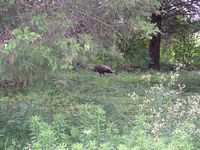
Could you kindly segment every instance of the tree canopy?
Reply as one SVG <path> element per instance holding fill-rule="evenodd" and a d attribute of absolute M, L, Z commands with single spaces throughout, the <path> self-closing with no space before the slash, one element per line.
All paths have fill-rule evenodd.
<path fill-rule="evenodd" d="M 123 53 L 129 51 L 133 51 L 132 54 L 137 52 L 133 50 L 137 48 L 140 53 L 145 53 L 142 58 L 149 62 L 149 67 L 155 69 L 160 69 L 160 48 L 166 48 L 165 46 L 173 43 L 175 38 L 180 35 L 182 36 L 199 31 L 200 3 L 198 0 L 179 0 L 175 1 L 171 0 L 129 0 L 131 1 L 123 0 L 77 0 L 73 1 L 59 0 L 42 0 L 38 1 L 16 0 L 3 1 L 0 1 L 0 14 L 1 22 L 0 21 L 1 40 L 2 44 L 7 40 L 14 38 L 12 31 L 17 28 L 22 29 L 28 27 L 30 31 L 39 34 L 41 38 L 40 41 L 45 42 L 49 46 L 47 43 L 51 43 L 60 39 L 67 38 L 65 39 L 75 38 L 80 45 L 86 46 L 90 39 L 93 43 L 97 43 L 95 47 L 89 46 L 93 49 L 100 47 L 110 50 L 111 48 L 118 49 Z M 147 59 L 147 53 L 149 53 L 149 58 Z M 135 56 L 127 53 L 131 57 Z M 146 51 L 148 48 L 150 52 Z"/>

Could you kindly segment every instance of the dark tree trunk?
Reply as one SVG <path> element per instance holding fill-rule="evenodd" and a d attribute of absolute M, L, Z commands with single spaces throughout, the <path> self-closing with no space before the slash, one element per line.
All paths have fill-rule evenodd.
<path fill-rule="evenodd" d="M 161 39 L 161 35 L 159 32 L 156 36 L 155 34 L 150 41 L 149 46 L 149 53 L 151 60 L 151 62 L 149 64 L 149 68 L 151 68 L 155 70 L 159 70 L 160 68 L 160 47 Z M 156 25 L 161 31 L 161 23 L 162 19 L 161 15 L 152 14 L 151 18 L 151 22 L 155 24 L 156 24 Z"/>

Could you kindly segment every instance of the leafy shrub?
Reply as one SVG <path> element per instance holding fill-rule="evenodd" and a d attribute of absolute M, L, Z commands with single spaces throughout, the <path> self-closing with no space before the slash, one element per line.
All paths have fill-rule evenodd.
<path fill-rule="evenodd" d="M 111 45 L 112 46 L 106 46 L 99 42 L 94 40 L 93 38 L 89 36 L 83 35 L 82 37 L 81 35 L 80 43 L 83 43 L 83 47 L 82 51 L 79 51 L 79 54 L 76 61 L 79 61 L 87 63 L 98 64 L 105 64 L 109 65 L 113 67 L 118 67 L 124 63 L 124 59 L 123 55 L 116 47 Z"/>
<path fill-rule="evenodd" d="M 182 35 L 173 39 L 171 44 L 167 51 L 161 53 L 164 53 L 161 55 L 163 58 L 163 62 L 171 64 L 175 64 L 177 62 L 186 65 L 187 67 L 192 66 L 196 66 L 196 67 L 200 66 L 200 51 L 199 40 L 198 42 L 199 37 L 195 35 L 193 35 L 186 33 L 188 35 Z"/>
<path fill-rule="evenodd" d="M 156 137 L 160 137 L 162 135 L 169 134 L 169 132 L 176 132 L 172 130 L 176 127 L 179 128 L 180 126 L 184 126 L 184 122 L 189 122 L 191 131 L 187 132 L 194 138 L 187 139 L 191 141 L 198 150 L 199 141 L 198 129 L 199 124 L 197 120 L 199 119 L 200 98 L 198 94 L 194 94 L 189 96 L 182 96 L 184 92 L 187 88 L 183 83 L 185 82 L 180 83 L 180 78 L 181 74 L 177 73 L 170 73 L 170 80 L 162 76 L 157 79 L 165 78 L 163 79 L 169 80 L 168 84 L 164 88 L 163 83 L 158 84 L 158 83 L 145 90 L 145 94 L 144 97 L 137 95 L 134 91 L 130 96 L 134 104 L 140 107 L 138 111 L 142 114 L 145 114 L 152 125 L 152 131 L 151 129 L 152 134 Z M 151 75 L 142 76 L 144 82 L 151 82 Z M 185 146 L 181 141 L 177 140 L 175 143 L 177 142 L 182 145 L 180 149 Z M 182 131 L 177 131 L 182 134 Z"/>
<path fill-rule="evenodd" d="M 19 29 L 14 30 L 13 33 L 15 35 L 15 39 L 11 40 L 8 44 L 5 45 L 2 55 L 0 57 L 0 74 L 2 80 L 9 80 L 17 82 L 21 82 L 26 85 L 27 84 L 31 85 L 39 79 L 46 79 L 49 75 L 67 68 L 72 64 L 73 59 L 77 56 L 77 52 L 80 49 L 79 44 L 77 44 L 75 40 L 71 39 L 66 40 L 61 38 L 56 41 L 52 42 L 51 45 L 43 44 L 42 40 L 40 35 L 34 32 L 32 32 L 27 28 L 21 30 Z"/>
<path fill-rule="evenodd" d="M 163 137 L 157 138 L 156 140 L 150 135 L 151 127 L 145 120 L 146 120 L 144 116 L 139 116 L 135 122 L 135 126 L 129 134 L 125 135 L 120 135 L 116 130 L 113 125 L 104 122 L 105 112 L 98 107 L 94 114 L 92 114 L 90 105 L 85 105 L 83 108 L 82 125 L 78 128 L 72 127 L 70 132 L 67 132 L 65 123 L 64 118 L 60 115 L 55 116 L 56 119 L 50 124 L 45 123 L 47 122 L 42 121 L 40 117 L 36 116 L 32 118 L 31 123 L 31 130 L 32 132 L 31 137 L 31 142 L 27 145 L 25 149 L 31 149 L 35 150 L 46 149 L 50 150 L 53 149 L 69 149 L 78 150 L 89 149 L 87 150 L 98 149 L 106 150 L 113 149 L 117 149 L 121 150 L 134 148 L 135 149 L 179 149 L 188 150 L 194 148 L 189 141 L 190 135 L 185 128 L 176 128 L 171 135 L 171 139 L 167 139 Z M 70 143 L 70 138 L 75 137 L 76 135 L 76 141 Z"/>
<path fill-rule="evenodd" d="M 148 67 L 148 62 L 149 64 L 150 60 L 148 53 L 148 49 L 147 45 L 148 41 L 141 40 L 138 36 L 139 35 L 133 34 L 132 34 L 124 36 L 122 39 L 119 39 L 117 45 L 119 49 L 124 55 L 126 62 L 127 63 L 137 67 L 146 68 Z"/>

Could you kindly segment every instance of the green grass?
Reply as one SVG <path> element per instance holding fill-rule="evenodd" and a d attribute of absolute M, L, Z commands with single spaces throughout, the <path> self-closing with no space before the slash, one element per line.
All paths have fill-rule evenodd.
<path fill-rule="evenodd" d="M 85 70 L 81 70 L 77 72 L 70 71 L 60 77 L 58 74 L 56 79 L 51 79 L 45 82 L 39 82 L 33 87 L 19 91 L 10 91 L 8 90 L 1 93 L 0 102 L 0 147 L 5 147 L 11 145 L 16 145 L 16 149 L 22 148 L 30 139 L 29 120 L 36 115 L 43 116 L 45 122 L 51 122 L 54 115 L 59 113 L 63 114 L 67 124 L 71 126 L 79 126 L 81 123 L 81 119 L 82 107 L 89 104 L 92 108 L 101 107 L 106 113 L 106 121 L 113 122 L 121 135 L 130 133 L 135 126 L 136 122 L 138 116 L 145 115 L 147 123 L 151 126 L 150 135 L 156 139 L 165 137 L 166 138 L 171 136 L 175 129 L 179 128 L 186 122 L 194 126 L 191 132 L 192 137 L 189 141 L 195 148 L 193 149 L 199 149 L 200 141 L 199 133 L 200 123 L 200 109 L 200 72 L 194 72 L 171 73 L 147 72 L 110 74 L 100 77 L 97 73 L 89 72 Z"/>

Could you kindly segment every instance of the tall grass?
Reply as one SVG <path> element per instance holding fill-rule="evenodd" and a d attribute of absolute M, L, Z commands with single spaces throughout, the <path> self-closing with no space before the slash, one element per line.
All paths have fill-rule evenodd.
<path fill-rule="evenodd" d="M 184 124 L 184 126 L 174 129 L 172 133 L 166 137 L 163 136 L 155 138 L 155 137 L 151 135 L 152 126 L 146 122 L 146 118 L 143 116 L 138 116 L 135 122 L 135 126 L 131 130 L 130 134 L 119 134 L 116 128 L 105 120 L 105 111 L 98 107 L 95 109 L 88 105 L 84 105 L 82 109 L 83 113 L 82 116 L 84 123 L 79 126 L 71 126 L 70 130 L 64 124 L 65 122 L 62 116 L 59 116 L 59 120 L 57 115 L 54 120 L 50 125 L 40 119 L 38 116 L 33 117 L 31 121 L 31 142 L 27 143 L 25 149 L 42 150 L 40 149 L 51 150 L 56 149 L 89 150 L 107 150 L 114 149 L 118 150 L 135 149 L 147 149 L 145 150 L 154 149 L 173 149 L 178 150 L 180 149 L 185 150 L 189 150 L 194 147 L 190 141 L 191 136 L 188 130 L 192 130 L 190 124 Z M 91 122 L 86 123 L 86 118 Z M 72 140 L 75 136 L 77 139 Z M 59 124 L 59 128 L 56 126 L 54 126 Z"/>
<path fill-rule="evenodd" d="M 47 86 L 42 87 L 38 86 L 34 89 L 13 93 L 8 91 L 0 96 L 0 121 L 0 147 L 4 149 L 120 149 L 120 150 L 133 148 L 138 149 L 199 149 L 200 141 L 199 130 L 200 125 L 199 120 L 200 113 L 199 72 L 162 73 L 156 72 L 147 72 L 131 74 L 125 73 L 101 77 L 97 74 L 81 70 L 78 72 L 69 72 L 64 76 L 59 76 L 57 79 L 49 80 Z"/>

